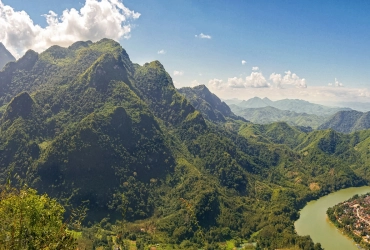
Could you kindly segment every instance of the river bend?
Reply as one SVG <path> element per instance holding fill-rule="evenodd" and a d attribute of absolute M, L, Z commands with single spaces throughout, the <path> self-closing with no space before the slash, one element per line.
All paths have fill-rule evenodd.
<path fill-rule="evenodd" d="M 300 218 L 295 223 L 295 228 L 298 234 L 302 236 L 306 235 L 310 235 L 312 239 L 315 243 L 320 242 L 322 246 L 325 250 L 358 250 L 353 240 L 352 240 L 341 233 L 334 225 L 330 223 L 326 215 L 327 209 L 354 196 L 356 194 L 364 194 L 370 192 L 370 186 L 365 186 L 361 187 L 355 187 L 343 189 L 310 202 L 300 211 Z"/>

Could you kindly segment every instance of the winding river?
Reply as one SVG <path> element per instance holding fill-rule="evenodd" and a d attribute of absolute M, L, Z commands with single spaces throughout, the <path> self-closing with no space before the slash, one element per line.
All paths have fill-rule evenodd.
<path fill-rule="evenodd" d="M 370 186 L 365 186 L 361 187 L 356 187 L 343 189 L 320 198 L 320 199 L 309 202 L 300 212 L 300 218 L 295 223 L 295 228 L 298 234 L 302 236 L 309 234 L 314 242 L 320 242 L 322 246 L 325 250 L 358 250 L 353 240 L 347 237 L 337 230 L 335 226 L 331 224 L 327 218 L 326 213 L 327 209 L 337 204 L 350 198 L 356 194 L 364 194 L 370 192 Z"/>

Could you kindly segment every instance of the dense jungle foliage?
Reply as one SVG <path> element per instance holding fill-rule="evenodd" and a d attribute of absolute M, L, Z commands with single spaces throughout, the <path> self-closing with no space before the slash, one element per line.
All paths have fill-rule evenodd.
<path fill-rule="evenodd" d="M 363 112 L 352 110 L 350 111 L 341 111 L 337 113 L 330 117 L 330 119 L 321 125 L 320 125 L 318 129 L 326 129 L 331 128 L 337 131 L 344 133 L 349 133 L 357 131 L 369 129 L 370 127 L 370 112 Z"/>
<path fill-rule="evenodd" d="M 7 64 L 0 74 L 0 182 L 5 185 L 8 179 L 21 191 L 25 184 L 59 203 L 65 209 L 64 222 L 81 206 L 88 210 L 81 227 L 70 229 L 80 249 L 111 249 L 118 246 L 122 249 L 148 249 L 151 245 L 162 249 L 231 249 L 236 246 L 259 249 L 321 249 L 308 237 L 297 236 L 293 223 L 299 216 L 298 212 L 307 201 L 345 187 L 364 185 L 369 182 L 369 130 L 344 135 L 331 130 L 313 131 L 280 123 L 257 125 L 238 118 L 212 95 L 199 95 L 192 90 L 193 99 L 189 100 L 175 89 L 171 78 L 160 63 L 156 61 L 142 65 L 133 64 L 126 52 L 119 44 L 111 40 L 104 39 L 98 42 L 78 42 L 67 48 L 54 46 L 40 54 L 29 50 L 20 60 Z M 192 101 L 197 101 L 203 108 L 192 106 Z M 216 113 L 217 121 L 209 118 Z M 202 86 L 202 91 L 210 92 Z"/>

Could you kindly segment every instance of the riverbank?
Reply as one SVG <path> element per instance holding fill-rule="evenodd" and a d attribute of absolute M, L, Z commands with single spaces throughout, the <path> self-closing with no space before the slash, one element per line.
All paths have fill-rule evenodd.
<path fill-rule="evenodd" d="M 309 202 L 307 204 L 300 212 L 300 218 L 295 223 L 295 228 L 298 235 L 302 236 L 309 235 L 315 243 L 319 242 L 325 250 L 358 250 L 353 241 L 339 231 L 337 229 L 334 225 L 327 220 L 326 212 L 328 208 L 333 206 L 350 198 L 356 194 L 364 194 L 370 192 L 370 186 L 363 186 L 361 187 L 355 187 L 343 189 Z"/>
<path fill-rule="evenodd" d="M 369 239 L 370 239 L 369 221 L 370 215 L 370 197 L 369 193 L 360 196 L 356 195 L 350 199 L 342 202 L 334 206 L 329 208 L 327 211 L 328 218 L 336 227 L 362 247 L 369 249 L 370 247 Z"/>
<path fill-rule="evenodd" d="M 349 234 L 346 234 L 348 233 L 344 230 L 343 229 L 343 228 L 336 227 L 339 232 L 343 234 L 342 235 L 349 239 L 350 240 L 352 240 L 355 246 L 360 250 L 367 250 L 364 248 L 362 248 L 362 246 L 356 243 L 353 238 L 351 238 Z M 327 215 L 327 219 L 328 223 L 332 224 L 334 226 L 336 225 L 330 220 L 328 216 Z"/>

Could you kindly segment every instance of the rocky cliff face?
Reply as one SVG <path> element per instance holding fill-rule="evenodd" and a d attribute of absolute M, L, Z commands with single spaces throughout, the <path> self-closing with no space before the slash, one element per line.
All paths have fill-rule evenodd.
<path fill-rule="evenodd" d="M 204 85 L 200 85 L 192 88 L 187 87 L 177 90 L 186 97 L 194 107 L 202 113 L 204 117 L 214 122 L 225 122 L 227 118 L 237 119 L 244 120 L 244 119 L 235 115 L 231 110 L 228 105 L 220 100 L 217 96 L 210 92 L 208 88 Z"/>

